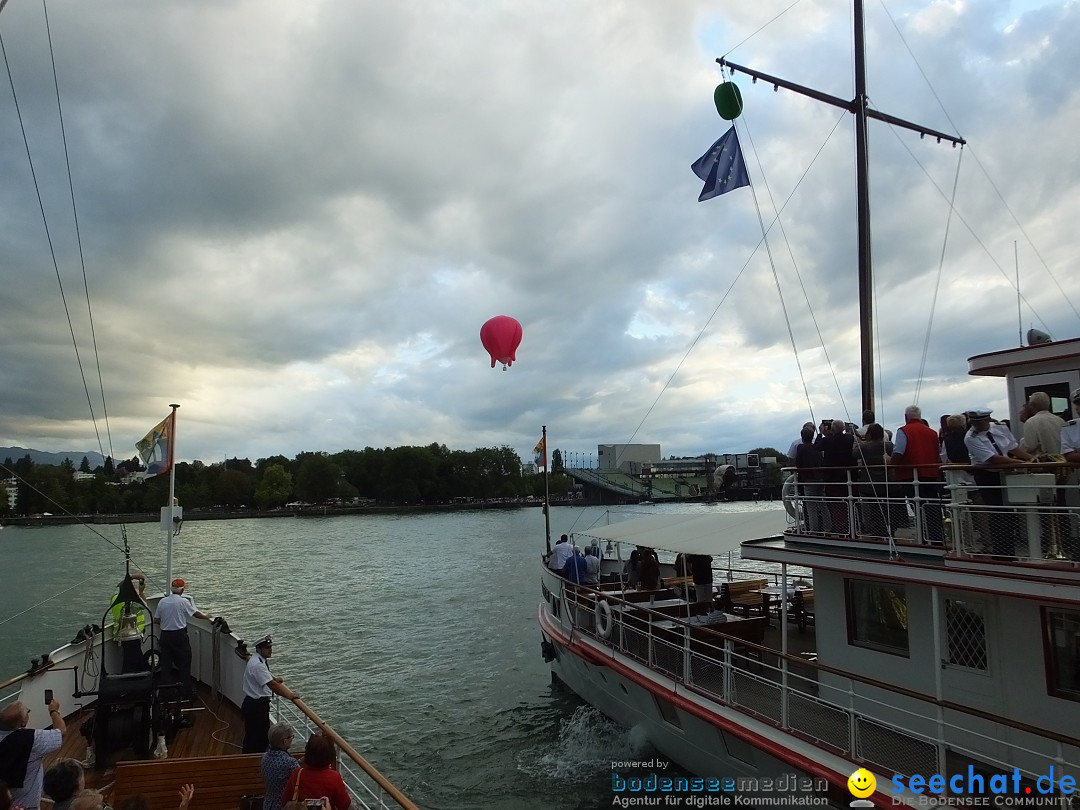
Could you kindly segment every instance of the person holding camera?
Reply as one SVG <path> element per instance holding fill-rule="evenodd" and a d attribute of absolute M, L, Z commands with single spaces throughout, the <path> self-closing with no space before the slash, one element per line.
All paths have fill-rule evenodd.
<path fill-rule="evenodd" d="M 305 746 L 303 765 L 292 772 L 282 794 L 282 801 L 288 803 L 301 801 L 311 810 L 320 810 L 323 806 L 323 797 L 328 798 L 331 810 L 350 810 L 351 798 L 339 772 L 333 768 L 336 758 L 336 751 L 333 741 L 321 733 L 317 732 L 309 737 Z"/>
<path fill-rule="evenodd" d="M 291 700 L 296 700 L 299 696 L 296 692 L 285 686 L 281 677 L 271 675 L 267 660 L 272 654 L 272 637 L 266 634 L 255 643 L 255 654 L 248 659 L 243 680 L 243 688 L 245 697 L 241 706 L 241 711 L 245 721 L 245 732 L 242 753 L 262 753 L 268 748 L 268 734 L 270 727 L 270 700 L 274 693 Z"/>
<path fill-rule="evenodd" d="M 42 760 L 49 754 L 60 749 L 67 727 L 59 710 L 60 704 L 52 695 L 52 690 L 46 690 L 46 702 L 52 724 L 50 728 L 41 729 L 27 728 L 31 710 L 21 702 L 10 703 L 0 714 L 0 776 L 10 789 L 13 804 L 21 806 L 25 810 L 38 810 L 42 794 L 44 769 Z"/>

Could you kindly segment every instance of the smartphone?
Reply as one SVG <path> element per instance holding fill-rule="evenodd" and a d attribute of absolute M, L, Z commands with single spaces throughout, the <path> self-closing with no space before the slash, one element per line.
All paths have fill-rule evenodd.
<path fill-rule="evenodd" d="M 304 802 L 306 807 L 316 809 L 316 808 L 321 809 L 323 806 L 323 802 L 321 798 L 315 799 L 306 799 Z"/>
<path fill-rule="evenodd" d="M 45 703 L 47 706 L 52 704 L 53 698 L 53 690 L 49 689 L 45 689 L 44 692 L 45 699 Z"/>

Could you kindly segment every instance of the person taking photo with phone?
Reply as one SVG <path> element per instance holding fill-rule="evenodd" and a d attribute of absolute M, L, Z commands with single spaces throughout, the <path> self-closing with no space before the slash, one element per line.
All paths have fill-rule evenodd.
<path fill-rule="evenodd" d="M 0 714 L 0 777 L 10 789 L 13 803 L 27 810 L 39 810 L 43 786 L 43 760 L 47 755 L 60 749 L 67 727 L 59 710 L 60 704 L 49 691 L 46 702 L 51 724 L 50 728 L 28 728 L 31 710 L 21 702 L 15 702 L 5 707 Z"/>

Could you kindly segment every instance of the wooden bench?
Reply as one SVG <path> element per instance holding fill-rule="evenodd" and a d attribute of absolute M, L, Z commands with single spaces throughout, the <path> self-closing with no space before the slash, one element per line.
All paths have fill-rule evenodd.
<path fill-rule="evenodd" d="M 760 579 L 734 580 L 722 583 L 720 595 L 720 607 L 726 612 L 735 613 L 738 608 L 747 618 L 752 610 L 764 611 L 764 601 L 761 594 L 757 592 L 768 585 L 768 579 L 762 578 Z"/>
<path fill-rule="evenodd" d="M 140 794 L 146 797 L 152 810 L 175 810 L 179 803 L 179 787 L 185 784 L 194 784 L 195 793 L 190 805 L 191 810 L 238 810 L 243 796 L 263 796 L 264 785 L 261 773 L 261 754 L 241 754 L 234 755 L 117 763 L 110 804 L 115 807 L 125 799 Z"/>
<path fill-rule="evenodd" d="M 651 606 L 647 604 L 619 606 L 624 626 L 646 632 L 650 624 L 662 623 L 669 618 L 684 621 L 690 616 L 697 616 L 708 612 L 710 605 L 702 603 L 689 603 L 683 599 L 669 599 L 655 603 Z"/>
<path fill-rule="evenodd" d="M 764 639 L 766 625 L 764 619 L 760 617 L 749 619 L 729 615 L 728 621 L 709 625 L 690 624 L 691 651 L 719 661 L 722 652 L 725 636 L 755 644 L 761 644 Z M 659 623 L 654 628 L 658 637 L 675 646 L 681 646 L 684 631 L 681 624 L 669 621 Z M 736 644 L 736 650 L 746 651 L 741 645 Z"/>
<path fill-rule="evenodd" d="M 693 583 L 693 576 L 672 576 L 670 577 L 665 577 L 661 579 L 661 586 L 664 588 L 689 588 Z"/>

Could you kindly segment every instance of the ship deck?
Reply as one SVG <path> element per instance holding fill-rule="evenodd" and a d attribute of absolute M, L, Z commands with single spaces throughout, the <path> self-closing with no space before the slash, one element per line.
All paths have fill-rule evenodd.
<path fill-rule="evenodd" d="M 197 697 L 187 714 L 195 720 L 192 726 L 179 729 L 171 739 L 167 739 L 168 757 L 174 759 L 231 755 L 240 753 L 244 734 L 244 722 L 239 709 L 223 697 L 213 698 L 211 690 L 200 683 Z M 44 760 L 46 767 L 58 758 L 72 758 L 83 762 L 87 755 L 87 741 L 82 732 L 83 726 L 93 715 L 93 709 L 86 709 L 64 718 L 68 729 L 61 749 Z M 116 763 L 127 761 L 143 761 L 130 749 L 113 752 L 104 768 L 86 768 L 86 787 L 94 789 L 105 788 L 113 783 Z"/>
<path fill-rule="evenodd" d="M 799 631 L 793 623 L 789 623 L 787 638 L 787 647 L 789 655 L 802 657 L 810 659 L 816 658 L 816 641 L 814 624 L 809 624 L 804 631 Z M 762 646 L 779 651 L 782 645 L 781 629 L 775 618 L 766 628 Z"/>

